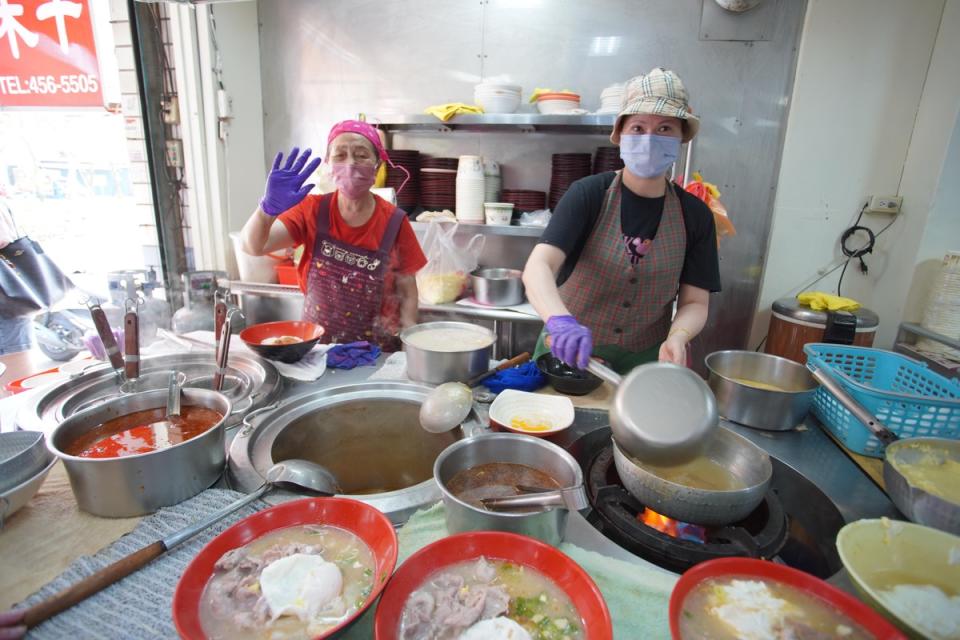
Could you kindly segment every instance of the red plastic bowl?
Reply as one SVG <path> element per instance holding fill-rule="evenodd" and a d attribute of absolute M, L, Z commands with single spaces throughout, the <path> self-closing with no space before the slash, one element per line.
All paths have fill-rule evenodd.
<path fill-rule="evenodd" d="M 313 323 L 302 321 L 280 321 L 253 325 L 240 332 L 239 336 L 248 347 L 260 356 L 286 363 L 291 363 L 299 361 L 310 351 L 323 335 L 325 330 L 322 326 Z M 286 345 L 263 345 L 262 340 L 286 335 L 301 338 L 302 342 Z"/>
<path fill-rule="evenodd" d="M 878 640 L 905 639 L 904 635 L 870 607 L 853 596 L 805 572 L 768 561 L 744 558 L 723 558 L 700 563 L 683 574 L 672 591 L 669 607 L 669 617 L 672 639 L 680 640 L 679 624 L 683 603 L 690 592 L 703 581 L 712 578 L 743 577 L 767 579 L 788 585 L 820 599 L 850 618 Z"/>
<path fill-rule="evenodd" d="M 359 501 L 342 498 L 308 498 L 288 502 L 261 511 L 238 522 L 208 543 L 190 563 L 178 582 L 174 595 L 172 609 L 174 623 L 181 637 L 188 640 L 206 638 L 200 623 L 199 606 L 202 593 L 213 572 L 214 565 L 226 552 L 245 545 L 270 532 L 293 526 L 308 524 L 322 524 L 338 527 L 357 535 L 372 551 L 376 563 L 374 588 L 363 607 L 347 620 L 315 639 L 326 638 L 338 633 L 353 624 L 378 598 L 396 566 L 398 550 L 397 536 L 388 518 L 375 508 Z"/>
<path fill-rule="evenodd" d="M 612 624 L 609 611 L 599 589 L 587 573 L 570 558 L 555 548 L 532 538 L 512 533 L 484 531 L 465 533 L 449 536 L 425 547 L 406 560 L 391 580 L 378 605 L 375 620 L 375 640 L 397 640 L 403 608 L 410 594 L 422 585 L 430 575 L 448 566 L 481 557 L 503 560 L 533 568 L 549 578 L 567 594 L 585 623 L 585 636 L 591 640 L 612 640 Z"/>

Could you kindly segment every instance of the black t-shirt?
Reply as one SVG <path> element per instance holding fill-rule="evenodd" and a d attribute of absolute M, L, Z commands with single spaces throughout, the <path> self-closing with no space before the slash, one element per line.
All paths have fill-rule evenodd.
<path fill-rule="evenodd" d="M 558 203 L 539 242 L 558 247 L 565 253 L 566 259 L 558 274 L 557 283 L 562 284 L 571 274 L 598 219 L 603 206 L 605 193 L 614 180 L 614 171 L 586 177 L 574 182 Z M 720 291 L 720 283 L 715 224 L 712 212 L 702 200 L 671 183 L 680 200 L 687 239 L 686 253 L 679 283 L 695 286 L 713 292 Z M 641 260 L 645 245 L 654 239 L 661 220 L 665 197 L 649 198 L 637 195 L 621 184 L 621 227 L 623 235 L 629 239 L 627 246 L 634 246 L 633 254 L 635 262 Z"/>

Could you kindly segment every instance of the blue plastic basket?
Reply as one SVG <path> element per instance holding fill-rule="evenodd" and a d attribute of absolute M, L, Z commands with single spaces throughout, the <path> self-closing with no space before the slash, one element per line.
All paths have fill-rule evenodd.
<path fill-rule="evenodd" d="M 849 394 L 901 438 L 924 436 L 960 439 L 960 382 L 946 378 L 929 370 L 925 364 L 899 354 L 881 350 L 812 342 L 804 347 L 808 360 L 807 366 L 812 369 L 825 368 Z M 884 445 L 826 389 L 822 387 L 815 394 L 812 407 L 814 415 L 851 451 L 873 457 L 883 457 Z"/>

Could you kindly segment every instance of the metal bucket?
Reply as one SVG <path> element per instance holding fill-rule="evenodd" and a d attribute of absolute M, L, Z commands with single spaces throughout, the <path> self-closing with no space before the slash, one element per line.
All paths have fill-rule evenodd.
<path fill-rule="evenodd" d="M 407 359 L 407 374 L 411 380 L 435 384 L 440 384 L 453 381 L 466 381 L 488 370 L 495 336 L 492 332 L 484 327 L 462 322 L 427 322 L 409 327 L 400 333 Z M 454 329 L 475 332 L 489 339 L 489 344 L 481 348 L 467 349 L 460 351 L 440 351 L 425 349 L 409 343 L 410 335 L 433 329 Z"/>
<path fill-rule="evenodd" d="M 62 459 L 80 509 L 95 515 L 107 517 L 129 517 L 147 514 L 190 498 L 216 482 L 225 466 L 224 418 L 200 435 L 165 449 L 137 455 L 112 458 L 89 458 L 72 456 L 63 449 L 76 438 L 108 420 L 139 411 L 165 407 L 167 390 L 155 390 L 123 396 L 75 414 L 60 423 L 51 434 L 48 445 L 53 453 Z M 187 388 L 182 390 L 184 406 L 203 406 L 229 417 L 232 403 L 223 395 L 214 391 Z"/>
<path fill-rule="evenodd" d="M 563 487 L 580 486 L 583 482 L 582 470 L 575 459 L 557 445 L 536 437 L 514 434 L 488 434 L 465 439 L 450 446 L 438 456 L 434 465 L 434 477 L 440 488 L 446 512 L 447 529 L 452 533 L 483 530 L 507 531 L 535 537 L 555 546 L 562 541 L 569 511 L 564 508 L 552 508 L 541 511 L 520 513 L 487 511 L 473 506 L 459 499 L 446 488 L 447 483 L 459 472 L 481 464 L 498 462 L 527 465 L 550 475 Z M 584 496 L 583 507 L 588 506 Z"/>
<path fill-rule="evenodd" d="M 708 383 L 716 397 L 720 414 L 729 420 L 762 430 L 781 431 L 792 429 L 802 422 L 809 410 L 818 385 L 806 367 L 790 360 L 776 356 L 748 351 L 729 350 L 714 352 L 706 356 L 705 363 L 709 371 Z M 745 384 L 744 380 L 776 386 L 779 390 L 761 388 Z"/>

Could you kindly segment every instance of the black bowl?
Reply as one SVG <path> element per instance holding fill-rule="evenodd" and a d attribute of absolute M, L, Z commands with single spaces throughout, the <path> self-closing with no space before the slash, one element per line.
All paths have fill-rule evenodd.
<path fill-rule="evenodd" d="M 537 366 L 547 379 L 551 387 L 559 393 L 576 396 L 588 394 L 602 385 L 602 379 L 587 371 L 573 368 L 566 365 L 549 353 L 544 353 L 536 361 Z"/>
<path fill-rule="evenodd" d="M 313 323 L 301 321 L 282 321 L 258 324 L 248 327 L 238 335 L 248 347 L 261 357 L 286 363 L 294 363 L 300 360 L 313 348 L 323 335 L 324 331 L 323 327 Z M 287 335 L 300 338 L 301 342 L 283 345 L 265 345 L 261 343 L 264 339 Z"/>

